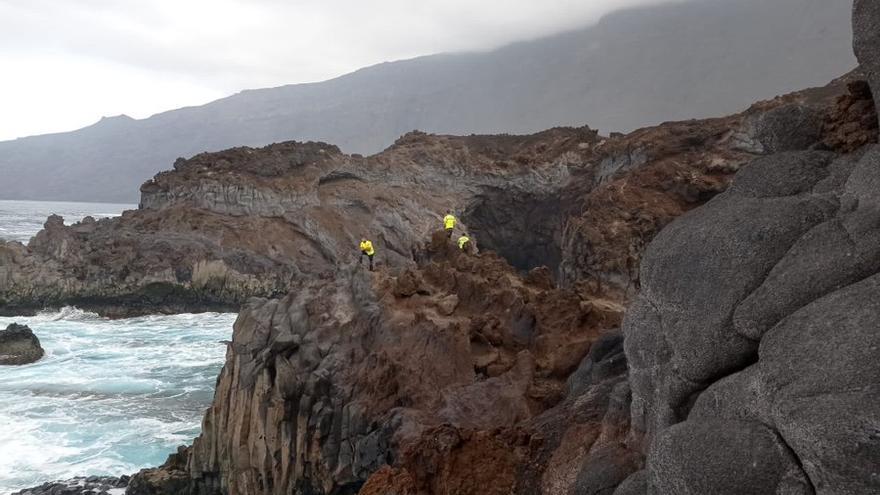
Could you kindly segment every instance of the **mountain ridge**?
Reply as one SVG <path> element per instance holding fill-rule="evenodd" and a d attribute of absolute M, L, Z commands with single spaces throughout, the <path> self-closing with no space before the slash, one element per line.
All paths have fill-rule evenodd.
<path fill-rule="evenodd" d="M 384 149 L 399 136 L 413 129 L 442 134 L 528 134 L 558 125 L 579 126 L 586 124 L 604 131 L 628 131 L 662 122 L 729 114 L 743 110 L 752 102 L 806 87 L 821 86 L 855 66 L 849 35 L 849 20 L 838 6 L 851 1 L 781 0 L 770 5 L 754 0 L 692 0 L 680 3 L 628 9 L 605 16 L 596 25 L 530 41 L 521 41 L 492 51 L 433 55 L 373 65 L 327 81 L 248 90 L 206 104 L 166 111 L 144 119 L 120 122 L 112 128 L 91 126 L 75 131 L 0 142 L 0 167 L 11 180 L 0 183 L 0 199 L 133 201 L 137 186 L 177 158 L 238 146 L 259 146 L 295 139 L 337 143 L 347 153 L 371 154 Z"/>

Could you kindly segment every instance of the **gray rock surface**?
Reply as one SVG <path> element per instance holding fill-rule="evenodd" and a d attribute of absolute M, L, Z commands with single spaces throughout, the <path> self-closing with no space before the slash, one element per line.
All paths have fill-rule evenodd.
<path fill-rule="evenodd" d="M 880 492 L 880 353 L 880 308 L 879 189 L 875 185 L 880 172 L 880 148 L 875 146 L 855 156 L 836 159 L 831 154 L 812 152 L 780 154 L 757 160 L 739 172 L 731 187 L 704 207 L 680 218 L 658 236 L 644 257 L 642 294 L 627 314 L 624 324 L 633 391 L 633 439 L 648 451 L 647 494 L 770 493 L 867 494 Z"/>
<path fill-rule="evenodd" d="M 613 493 L 613 495 L 646 495 L 648 488 L 648 472 L 643 469 L 632 474 L 617 487 Z"/>
<path fill-rule="evenodd" d="M 833 196 L 814 194 L 784 195 L 789 192 L 803 190 L 822 179 L 831 157 L 823 153 L 804 152 L 778 155 L 756 161 L 743 170 L 726 193 L 720 195 L 703 207 L 683 216 L 661 232 L 647 250 L 642 267 L 642 293 L 627 315 L 624 325 L 634 393 L 634 421 L 650 438 L 653 433 L 686 417 L 692 396 L 716 378 L 746 365 L 755 359 L 757 343 L 735 332 L 732 317 L 738 304 L 761 284 L 767 274 L 803 234 L 836 213 L 838 202 Z M 774 173 L 793 164 L 809 164 L 810 174 L 787 176 Z M 774 180 L 762 180 L 761 171 L 765 171 Z"/>
<path fill-rule="evenodd" d="M 774 109 L 768 112 L 755 114 L 746 119 L 741 128 L 734 136 L 734 148 L 757 154 L 770 154 L 788 151 L 807 149 L 821 140 L 823 127 L 820 109 L 799 103 L 791 103 Z"/>
<path fill-rule="evenodd" d="M 5 330 L 0 331 L 0 365 L 16 365 L 29 364 L 37 361 L 43 357 L 44 351 L 40 345 L 39 339 L 35 336 L 30 328 L 26 326 L 13 323 L 8 326 Z"/>
<path fill-rule="evenodd" d="M 652 485 L 648 493 L 686 495 L 761 495 L 771 493 L 794 495 L 812 495 L 813 491 L 796 459 L 773 430 L 755 422 L 707 419 L 702 421 L 688 421 L 673 426 L 663 431 L 652 444 L 649 454 L 648 471 Z"/>
<path fill-rule="evenodd" d="M 739 172 L 730 188 L 701 208 L 678 219 L 658 236 L 646 252 L 642 269 L 643 291 L 626 316 L 624 326 L 633 397 L 631 442 L 647 451 L 647 470 L 630 477 L 617 492 L 653 494 L 880 494 L 880 301 L 880 147 L 874 144 L 845 156 L 813 152 L 775 154 L 752 163 Z M 856 0 L 853 11 L 855 51 L 876 95 L 880 73 L 880 1 Z"/>

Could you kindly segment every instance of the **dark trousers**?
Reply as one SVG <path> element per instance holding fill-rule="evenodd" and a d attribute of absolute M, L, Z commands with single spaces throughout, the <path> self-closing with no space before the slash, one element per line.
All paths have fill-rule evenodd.
<path fill-rule="evenodd" d="M 455 228 L 446 228 L 446 231 L 447 237 L 451 239 L 454 229 Z"/>
<path fill-rule="evenodd" d="M 360 262 L 362 265 L 363 261 L 363 257 L 366 256 L 369 260 L 369 267 L 370 271 L 373 271 L 374 267 L 374 263 L 373 258 L 374 260 L 374 254 L 371 255 L 364 251 L 362 251 L 362 255 L 360 259 Z"/>

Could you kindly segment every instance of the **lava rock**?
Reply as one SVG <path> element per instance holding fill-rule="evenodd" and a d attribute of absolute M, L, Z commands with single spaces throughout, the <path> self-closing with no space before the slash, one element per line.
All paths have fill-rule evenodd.
<path fill-rule="evenodd" d="M 633 394 L 633 439 L 647 450 L 647 494 L 756 493 L 880 493 L 880 438 L 875 434 L 880 420 L 880 338 L 876 323 L 880 317 L 880 253 L 877 248 L 880 219 L 880 147 L 875 146 L 846 159 L 830 160 L 824 154 L 804 153 L 774 155 L 751 164 L 740 172 L 730 189 L 702 208 L 680 218 L 658 236 L 645 255 L 642 295 L 629 310 L 624 323 Z M 845 170 L 849 175 L 844 181 L 837 176 Z"/>
<path fill-rule="evenodd" d="M 37 361 L 43 357 L 44 351 L 40 345 L 39 339 L 35 336 L 30 328 L 26 326 L 13 323 L 8 326 L 6 330 L 0 331 L 0 365 L 18 365 L 29 364 Z"/>
<path fill-rule="evenodd" d="M 867 72 L 871 86 L 877 103 L 877 95 L 880 95 L 880 3 L 874 0 L 855 0 L 853 10 L 853 22 L 854 48 L 856 56 L 863 69 Z"/>
<path fill-rule="evenodd" d="M 128 485 L 129 477 L 125 475 L 118 477 L 93 476 L 85 477 L 76 477 L 68 480 L 60 481 L 48 482 L 36 487 L 28 488 L 12 494 L 15 495 L 122 495 Z"/>
<path fill-rule="evenodd" d="M 769 111 L 755 114 L 746 119 L 741 130 L 735 136 L 735 148 L 740 150 L 758 154 L 770 154 L 795 150 L 804 150 L 821 140 L 824 118 L 823 112 L 814 107 L 798 103 L 790 103 L 773 109 Z"/>
<path fill-rule="evenodd" d="M 811 495 L 813 491 L 798 463 L 787 447 L 772 430 L 758 423 L 728 420 L 707 420 L 698 422 L 688 421 L 664 430 L 651 447 L 648 468 L 653 486 L 649 493 L 685 495 L 761 495 L 772 493 Z"/>

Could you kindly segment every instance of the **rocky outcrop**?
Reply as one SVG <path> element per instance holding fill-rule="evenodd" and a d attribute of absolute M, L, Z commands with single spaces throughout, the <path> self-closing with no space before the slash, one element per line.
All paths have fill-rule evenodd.
<path fill-rule="evenodd" d="M 549 195 L 569 182 L 570 150 L 595 140 L 596 133 L 587 129 L 562 129 L 527 137 L 436 137 L 419 134 L 406 136 L 384 154 L 366 159 L 341 154 L 335 147 L 319 143 L 285 143 L 258 150 L 243 148 L 177 162 L 173 172 L 163 173 L 143 186 L 141 209 L 124 213 L 121 218 L 96 221 L 89 219 L 68 227 L 60 217 L 52 217 L 28 246 L 13 242 L 0 244 L 0 312 L 20 314 L 69 303 L 114 316 L 144 312 L 167 312 L 238 309 L 249 297 L 282 294 L 306 280 L 349 262 L 355 256 L 358 238 L 367 234 L 378 244 L 380 265 L 402 266 L 439 221 L 438 217 L 446 207 L 465 212 L 486 187 L 515 194 Z"/>
<path fill-rule="evenodd" d="M 125 495 L 164 495 L 185 493 L 189 490 L 190 480 L 186 468 L 190 449 L 186 447 L 179 447 L 177 451 L 169 456 L 164 464 L 156 468 L 142 470 L 134 476 L 126 480 L 128 484 Z"/>
<path fill-rule="evenodd" d="M 120 477 L 107 477 L 99 476 L 77 477 L 69 480 L 50 482 L 14 493 L 11 495 L 117 495 L 125 492 L 127 486 L 130 479 L 126 474 Z"/>
<path fill-rule="evenodd" d="M 880 376 L 877 334 L 874 327 L 880 308 L 875 304 L 880 257 L 877 235 L 880 147 L 852 156 L 810 152 L 777 155 L 754 162 L 739 173 L 730 189 L 704 207 L 674 222 L 650 245 L 642 268 L 644 285 L 641 295 L 628 312 L 624 326 L 633 392 L 633 440 L 649 452 L 647 463 L 648 493 L 799 493 L 875 493 L 880 487 L 875 468 L 880 460 L 880 442 L 871 432 L 880 417 L 880 393 L 875 386 Z"/>
<path fill-rule="evenodd" d="M 588 129 L 554 129 L 531 136 L 436 136 L 414 132 L 374 157 L 349 156 L 324 143 L 284 143 L 257 150 L 243 148 L 184 160 L 143 187 L 142 208 L 117 220 L 64 226 L 55 218 L 30 246 L 7 245 L 3 279 L 21 284 L 17 295 L 32 290 L 24 275 L 47 266 L 46 288 L 81 282 L 101 297 L 137 293 L 145 280 L 158 281 L 173 302 L 190 293 L 198 300 L 232 304 L 254 295 L 241 311 L 201 436 L 159 468 L 143 471 L 132 480 L 132 493 L 497 494 L 869 493 L 876 488 L 876 375 L 875 294 L 879 150 L 864 147 L 872 138 L 864 78 L 858 71 L 819 89 L 774 98 L 728 118 L 668 124 L 605 138 Z M 461 253 L 441 232 L 428 239 L 446 208 L 454 208 L 482 254 Z M 368 232 L 379 247 L 380 269 L 370 273 L 354 264 L 353 247 Z M 622 329 L 620 316 L 633 297 Z"/>
<path fill-rule="evenodd" d="M 637 456 L 622 445 L 628 426 L 628 397 L 621 337 L 613 331 L 619 322 L 621 306 L 554 287 L 539 272 L 524 278 L 496 254 L 464 255 L 439 232 L 418 263 L 395 274 L 347 268 L 331 279 L 316 281 L 281 299 L 253 301 L 239 316 L 212 407 L 205 416 L 202 435 L 194 442 L 188 462 L 192 493 L 357 493 L 389 493 L 393 486 L 402 493 L 554 493 L 618 481 L 633 469 Z M 131 485 L 148 485 L 155 471 L 136 476 Z M 596 466 L 588 461 L 588 452 L 595 452 Z M 617 465 L 617 476 L 606 470 Z"/>
<path fill-rule="evenodd" d="M 12 323 L 4 330 L 0 331 L 0 365 L 18 365 L 29 364 L 37 361 L 43 357 L 44 351 L 40 344 L 39 339 L 35 336 L 30 328 L 26 326 Z"/>
<path fill-rule="evenodd" d="M 859 78 L 848 83 L 848 93 L 838 97 L 836 108 L 828 116 L 824 125 L 824 134 L 823 145 L 829 149 L 845 153 L 851 153 L 866 145 L 878 142 L 878 128 L 877 115 L 871 89 L 867 81 Z"/>
<path fill-rule="evenodd" d="M 726 188 L 736 171 L 756 157 L 786 150 L 820 149 L 847 152 L 877 140 L 876 126 L 870 125 L 875 116 L 871 98 L 862 91 L 865 84 L 863 73 L 857 71 L 832 82 L 826 87 L 802 91 L 757 103 L 742 114 L 716 119 L 670 123 L 602 141 L 597 146 L 599 164 L 591 169 L 593 181 L 574 182 L 562 197 L 570 216 L 562 223 L 560 277 L 564 284 L 587 283 L 633 296 L 640 287 L 639 267 L 645 248 L 663 227 L 684 213 L 700 206 Z"/>
<path fill-rule="evenodd" d="M 499 253 L 520 271 L 547 265 L 556 280 L 567 286 L 589 283 L 602 291 L 616 291 L 619 299 L 631 297 L 639 287 L 638 266 L 644 247 L 663 226 L 724 190 L 738 167 L 769 149 L 814 146 L 831 132 L 850 144 L 859 141 L 842 128 L 865 106 L 858 99 L 836 120 L 828 116 L 841 108 L 836 98 L 846 95 L 851 76 L 827 87 L 762 102 L 744 113 L 721 119 L 667 124 L 607 138 L 588 128 L 558 128 L 527 136 L 438 136 L 415 132 L 403 136 L 391 148 L 371 157 L 342 154 L 337 147 L 323 143 L 280 143 L 260 149 L 240 148 L 183 159 L 142 186 L 140 208 L 113 219 L 89 219 L 67 227 L 60 217 L 51 217 L 30 244 L 0 243 L 0 314 L 24 314 L 48 307 L 74 304 L 112 317 L 153 312 L 236 310 L 251 297 L 272 297 L 296 290 L 301 284 L 346 265 L 357 255 L 356 242 L 366 234 L 377 244 L 379 265 L 403 268 L 422 246 L 446 209 L 454 209 L 478 246 Z M 813 132 L 796 137 L 798 127 L 782 117 L 792 105 Z M 743 139 L 763 143 L 759 149 L 739 146 Z M 749 131 L 760 120 L 760 131 Z M 840 126 L 823 125 L 830 119 Z"/>
<path fill-rule="evenodd" d="M 641 269 L 642 291 L 625 316 L 624 328 L 632 391 L 632 426 L 628 446 L 646 452 L 646 467 L 618 488 L 617 494 L 752 494 L 775 493 L 822 494 L 867 494 L 880 492 L 880 437 L 876 434 L 880 423 L 880 339 L 876 330 L 880 307 L 876 302 L 880 287 L 880 146 L 869 145 L 847 154 L 815 150 L 776 154 L 756 160 L 740 171 L 727 191 L 667 226 L 647 249 Z M 875 74 L 879 15 L 875 2 L 855 2 L 856 50 L 867 74 Z M 864 85 L 855 83 L 840 102 L 866 113 Z M 858 132 L 875 132 L 875 123 L 860 119 Z M 859 140 L 837 140 L 849 152 Z"/>

